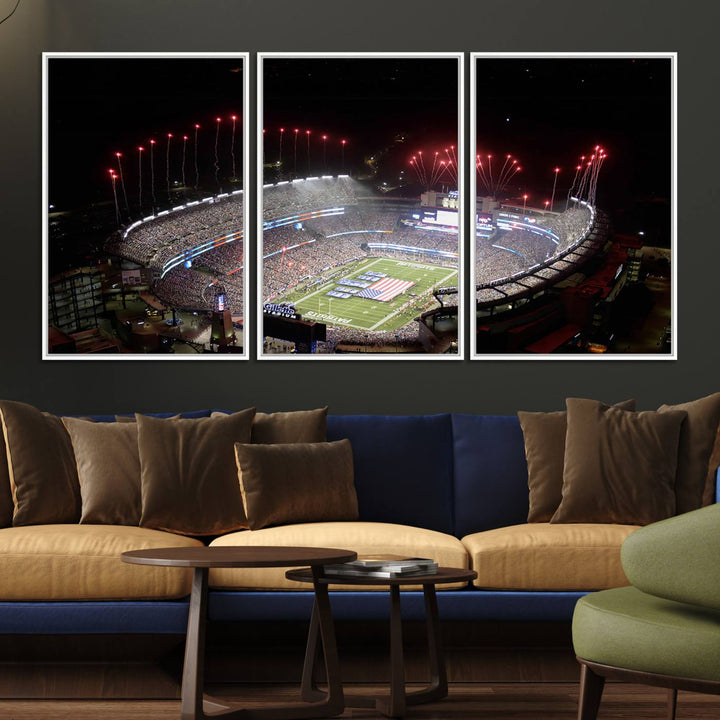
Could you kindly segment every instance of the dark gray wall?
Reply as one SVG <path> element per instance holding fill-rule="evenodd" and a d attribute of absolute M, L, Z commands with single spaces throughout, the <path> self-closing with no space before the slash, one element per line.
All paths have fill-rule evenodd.
<path fill-rule="evenodd" d="M 593 3 L 565 0 L 457 0 L 445 3 L 434 0 L 100 0 L 23 0 L 16 14 L 0 28 L 0 397 L 23 400 L 55 412 L 151 411 L 216 406 L 239 408 L 253 404 L 268 410 L 330 405 L 332 412 L 410 413 L 450 411 L 512 413 L 519 409 L 555 409 L 568 394 L 615 400 L 636 396 L 641 408 L 652 408 L 664 401 L 684 401 L 715 391 L 720 345 L 717 298 L 720 239 L 716 230 L 718 190 L 718 76 L 717 39 L 720 11 L 717 3 L 692 0 L 609 0 Z M 679 360 L 675 362 L 640 361 L 329 362 L 183 362 L 161 361 L 103 362 L 41 361 L 41 51 L 301 51 L 678 51 L 679 55 Z M 12 0 L 0 0 L 0 16 L 12 9 Z"/>

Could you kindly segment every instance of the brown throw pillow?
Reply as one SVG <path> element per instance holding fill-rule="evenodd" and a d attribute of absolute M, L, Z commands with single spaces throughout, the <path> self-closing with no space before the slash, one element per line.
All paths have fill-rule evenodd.
<path fill-rule="evenodd" d="M 81 505 L 79 485 L 72 446 L 69 435 L 60 419 L 24 403 L 9 401 L 0 401 L 0 414 L 6 446 L 7 463 L 14 508 L 12 521 L 14 526 L 61 523 L 78 523 Z"/>
<path fill-rule="evenodd" d="M 141 467 L 141 487 L 142 501 L 141 526 L 189 535 L 216 535 L 247 527 L 235 463 L 234 443 L 249 443 L 255 409 L 251 408 L 225 417 L 190 419 L 161 419 L 137 415 L 138 444 Z"/>
<path fill-rule="evenodd" d="M 133 414 L 132 416 L 116 415 L 115 420 L 116 423 L 136 423 L 136 418 Z M 172 416 L 166 419 L 180 419 L 182 415 L 178 414 Z"/>
<path fill-rule="evenodd" d="M 311 410 L 268 413 L 258 412 L 254 419 L 251 436 L 251 442 L 259 444 L 295 443 L 306 443 L 325 442 L 327 438 L 326 431 L 328 407 Z M 210 417 L 224 416 L 227 414 L 216 410 Z"/>
<path fill-rule="evenodd" d="M 709 463 L 720 421 L 720 392 L 694 401 L 672 406 L 662 405 L 657 412 L 686 411 L 687 418 L 681 429 L 676 483 L 675 490 L 678 515 L 702 507 Z"/>
<path fill-rule="evenodd" d="M 72 441 L 79 479 L 82 504 L 80 523 L 126 525 L 135 526 L 139 524 L 141 503 L 140 464 L 138 448 L 138 432 L 136 423 L 94 423 L 79 419 L 64 417 L 63 421 Z"/>
<path fill-rule="evenodd" d="M 14 508 L 11 489 L 6 447 L 1 422 L 0 425 L 0 528 L 11 527 Z"/>
<path fill-rule="evenodd" d="M 672 516 L 676 510 L 674 489 L 681 427 L 687 416 L 685 411 L 649 412 L 631 412 L 607 406 L 593 400 L 567 398 L 566 403 L 568 413 L 562 496 L 562 502 L 550 522 L 557 523 L 607 523 L 644 525 Z"/>
<path fill-rule="evenodd" d="M 702 505 L 705 506 L 716 503 L 717 485 L 717 472 L 720 465 L 720 428 L 718 428 L 713 448 L 709 462 L 706 480 L 703 495 Z"/>
<path fill-rule="evenodd" d="M 250 530 L 256 530 L 267 526 L 293 523 L 358 520 L 358 504 L 354 481 L 352 446 L 348 439 L 334 442 L 261 445 L 236 443 L 235 451 L 244 507 Z"/>
<path fill-rule="evenodd" d="M 520 421 L 524 438 L 526 459 L 528 468 L 529 504 L 528 523 L 549 522 L 559 506 L 562 499 L 563 476 L 567 415 L 567 411 L 545 412 L 531 412 L 519 411 L 517 414 Z M 613 407 L 631 411 L 635 410 L 635 399 L 620 402 Z"/>

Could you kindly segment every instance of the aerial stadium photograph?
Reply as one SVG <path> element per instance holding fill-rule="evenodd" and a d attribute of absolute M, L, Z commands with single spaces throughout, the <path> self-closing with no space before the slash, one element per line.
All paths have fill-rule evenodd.
<path fill-rule="evenodd" d="M 471 286 L 474 290 L 472 359 L 676 359 L 675 144 L 675 55 L 670 53 L 626 54 L 509 55 L 471 54 L 471 154 L 476 162 L 470 190 L 476 202 L 471 245 Z"/>
<path fill-rule="evenodd" d="M 177 54 L 47 53 L 43 56 L 45 205 L 43 359 L 246 359 L 246 271 L 244 262 L 246 149 L 249 133 L 244 113 L 248 103 L 247 54 Z"/>
<path fill-rule="evenodd" d="M 461 193 L 462 55 L 457 53 L 387 55 L 298 54 L 261 53 L 258 60 L 259 206 L 263 209 L 258 222 L 258 356 L 262 359 L 457 359 L 461 357 L 462 293 Z"/>

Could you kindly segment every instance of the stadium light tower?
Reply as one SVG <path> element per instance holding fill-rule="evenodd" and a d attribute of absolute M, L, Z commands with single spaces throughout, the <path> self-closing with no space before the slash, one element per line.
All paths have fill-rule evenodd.
<path fill-rule="evenodd" d="M 152 211 L 154 215 L 155 209 L 157 205 L 155 190 L 154 160 L 154 150 L 156 142 L 153 138 L 149 141 L 150 143 L 150 159 L 151 179 L 152 201 Z"/>
<path fill-rule="evenodd" d="M 232 124 L 231 149 L 230 147 L 232 166 L 232 176 L 234 180 L 236 177 L 236 170 L 235 145 L 236 123 L 237 118 L 236 114 L 231 116 Z"/>
<path fill-rule="evenodd" d="M 282 162 L 282 150 L 284 131 L 284 127 L 280 127 L 279 130 L 279 147 L 278 166 L 281 166 Z"/>
<path fill-rule="evenodd" d="M 310 173 L 310 140 L 311 130 L 306 130 L 307 146 L 307 174 L 309 177 Z"/>
<path fill-rule="evenodd" d="M 555 167 L 554 172 L 554 179 L 551 199 L 550 206 L 550 210 L 553 211 L 554 207 L 554 199 L 557 181 L 558 175 L 560 171 L 560 167 Z"/>
<path fill-rule="evenodd" d="M 186 147 L 188 139 L 189 139 L 187 135 L 183 135 L 183 146 L 182 155 L 181 172 L 181 176 L 183 188 L 185 188 L 186 184 L 185 166 L 186 160 Z"/>
<path fill-rule="evenodd" d="M 126 210 L 129 218 L 130 214 L 130 210 L 126 191 L 121 161 L 122 153 L 116 152 L 119 170 L 119 176 L 121 181 L 121 185 L 123 193 Z"/>
<path fill-rule="evenodd" d="M 167 133 L 166 159 L 166 184 L 167 190 L 168 200 L 170 200 L 170 151 L 171 140 L 173 136 L 172 133 Z"/>
<path fill-rule="evenodd" d="M 528 197 L 529 197 L 528 194 L 523 194 L 523 213 L 527 212 L 526 211 L 526 205 Z"/>
<path fill-rule="evenodd" d="M 144 151 L 144 147 L 140 146 L 136 149 L 138 150 L 138 194 L 139 210 L 142 217 L 142 154 Z"/>
<path fill-rule="evenodd" d="M 198 154 L 198 132 L 200 128 L 200 124 L 194 124 L 194 155 L 195 177 L 195 183 L 194 187 L 197 191 L 199 183 L 199 177 Z"/>
<path fill-rule="evenodd" d="M 118 176 L 115 173 L 113 169 L 110 169 L 109 172 L 111 178 L 112 188 L 114 200 L 116 215 L 116 220 L 119 228 L 121 224 L 119 208 L 116 187 L 116 181 Z"/>
<path fill-rule="evenodd" d="M 327 135 L 323 134 L 322 136 L 323 146 L 323 166 L 325 171 L 327 170 L 326 153 L 326 147 Z"/>
<path fill-rule="evenodd" d="M 343 138 L 341 141 L 341 172 L 343 172 L 344 174 L 345 168 L 345 146 L 347 141 Z"/>
<path fill-rule="evenodd" d="M 297 176 L 297 143 L 299 131 L 299 128 L 294 128 L 294 161 L 293 170 L 294 176 Z"/>

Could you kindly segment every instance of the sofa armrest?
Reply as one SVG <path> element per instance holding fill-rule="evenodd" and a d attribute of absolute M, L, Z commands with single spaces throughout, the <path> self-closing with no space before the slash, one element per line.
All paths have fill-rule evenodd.
<path fill-rule="evenodd" d="M 720 504 L 715 504 L 649 525 L 634 532 L 624 541 L 621 552 L 622 566 L 631 584 L 642 591 L 655 596 L 720 610 L 720 508 Z"/>

